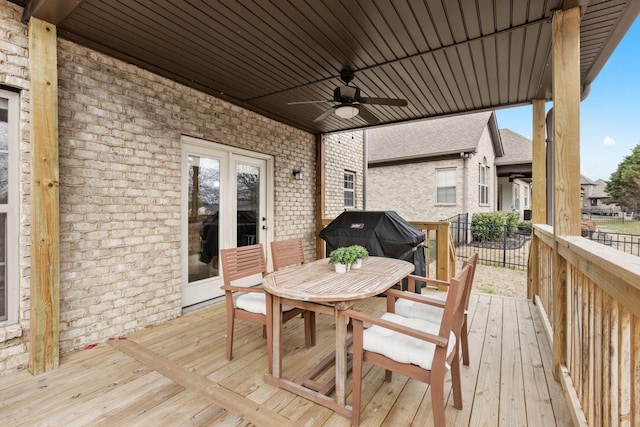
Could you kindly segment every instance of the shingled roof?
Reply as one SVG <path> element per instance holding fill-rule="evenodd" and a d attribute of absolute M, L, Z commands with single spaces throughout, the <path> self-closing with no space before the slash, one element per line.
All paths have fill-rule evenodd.
<path fill-rule="evenodd" d="M 377 163 L 395 161 L 412 160 L 468 152 L 476 152 L 483 131 L 487 125 L 491 133 L 496 156 L 503 156 L 504 152 L 498 131 L 494 112 L 482 112 L 472 114 L 406 123 L 370 129 L 365 130 L 369 163 Z"/>
<path fill-rule="evenodd" d="M 496 158 L 495 164 L 499 166 L 502 165 L 527 164 L 532 163 L 532 144 L 531 140 L 509 129 L 500 129 L 500 134 L 504 150 L 504 154 L 501 158 Z"/>
<path fill-rule="evenodd" d="M 605 199 L 609 197 L 608 193 L 606 192 L 606 188 L 607 182 L 601 179 L 599 179 L 594 182 L 594 188 L 589 198 L 593 199 L 594 198 Z"/>

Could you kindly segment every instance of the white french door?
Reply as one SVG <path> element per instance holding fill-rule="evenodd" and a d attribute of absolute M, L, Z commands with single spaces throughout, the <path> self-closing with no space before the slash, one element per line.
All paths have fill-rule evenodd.
<path fill-rule="evenodd" d="M 219 249 L 269 242 L 270 237 L 272 180 L 272 158 L 268 156 L 183 136 L 183 180 L 182 237 L 183 259 L 182 296 L 182 306 L 185 307 L 215 298 L 224 294 L 220 289 L 222 282 L 219 258 Z"/>

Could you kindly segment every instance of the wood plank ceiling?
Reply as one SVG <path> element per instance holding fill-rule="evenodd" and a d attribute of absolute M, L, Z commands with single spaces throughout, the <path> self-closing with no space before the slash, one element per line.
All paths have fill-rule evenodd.
<path fill-rule="evenodd" d="M 342 119 L 333 114 L 318 123 L 313 120 L 332 106 L 333 89 L 340 84 L 340 69 L 347 68 L 355 71 L 354 85 L 360 88 L 362 96 L 402 98 L 408 101 L 407 107 L 366 105 L 382 124 L 526 104 L 533 99 L 552 100 L 551 71 L 551 17 L 554 10 L 581 5 L 581 77 L 584 88 L 592 82 L 640 10 L 640 0 L 581 1 L 543 0 L 229 0 L 222 1 L 188 0 L 39 0 L 14 2 L 26 6 L 24 21 L 33 16 L 56 24 L 60 36 L 107 53 L 202 91 L 312 133 L 328 132 L 368 126 L 362 118 Z M 310 100 L 324 101 L 312 104 L 291 105 L 287 103 Z"/>

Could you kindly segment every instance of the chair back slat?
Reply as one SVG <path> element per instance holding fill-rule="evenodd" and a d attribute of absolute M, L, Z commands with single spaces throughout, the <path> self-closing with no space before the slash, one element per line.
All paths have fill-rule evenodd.
<path fill-rule="evenodd" d="M 454 331 L 455 335 L 459 338 L 464 316 L 466 291 L 469 284 L 468 276 L 469 277 L 471 266 L 467 265 L 463 265 L 463 267 L 454 278 L 451 279 L 448 291 L 441 323 L 439 335 L 443 337 L 448 338 L 450 331 Z"/>
<path fill-rule="evenodd" d="M 304 254 L 303 240 L 299 238 L 271 242 L 271 247 L 274 271 L 277 271 L 283 268 L 296 265 L 305 264 Z"/>
<path fill-rule="evenodd" d="M 261 243 L 255 245 L 245 246 L 220 250 L 223 278 L 224 284 L 228 286 L 232 284 L 236 280 L 252 276 L 259 275 L 264 276 L 266 273 L 266 264 L 263 246 Z"/>

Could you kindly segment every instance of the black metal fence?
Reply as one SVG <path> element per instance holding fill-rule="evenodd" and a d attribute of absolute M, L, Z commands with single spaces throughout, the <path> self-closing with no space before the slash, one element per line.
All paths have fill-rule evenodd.
<path fill-rule="evenodd" d="M 450 222 L 450 231 L 456 250 L 456 256 L 460 259 L 466 259 L 475 252 L 479 252 L 479 262 L 485 265 L 499 266 L 521 270 L 526 270 L 528 259 L 530 235 L 530 230 L 517 229 L 509 230 L 506 224 L 495 230 L 470 223 L 468 214 L 460 214 L 442 221 Z M 611 232 L 585 230 L 582 235 L 591 240 L 640 257 L 640 235 Z M 611 217 L 623 221 L 631 220 L 612 215 Z"/>
<path fill-rule="evenodd" d="M 640 256 L 640 235 L 628 234 L 612 232 L 594 231 L 590 230 L 586 232 L 583 232 L 583 236 L 591 240 L 614 248 L 624 252 L 638 256 Z"/>
<path fill-rule="evenodd" d="M 582 219 L 593 221 L 598 224 L 622 224 L 629 221 L 633 221 L 637 220 L 637 216 L 633 212 L 616 207 L 582 207 Z"/>
<path fill-rule="evenodd" d="M 450 233 L 456 248 L 456 256 L 460 259 L 466 259 L 477 251 L 479 255 L 479 262 L 485 265 L 499 266 L 521 270 L 526 270 L 528 258 L 530 236 L 530 230 L 510 230 L 506 224 L 496 229 L 472 224 L 469 220 L 468 214 L 461 214 L 444 220 L 450 223 Z"/>

